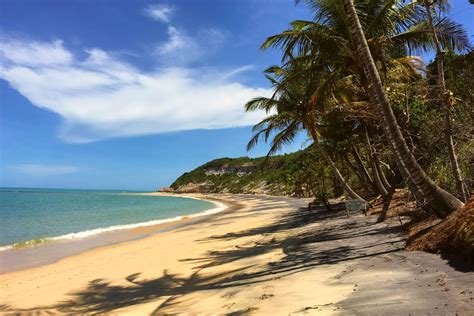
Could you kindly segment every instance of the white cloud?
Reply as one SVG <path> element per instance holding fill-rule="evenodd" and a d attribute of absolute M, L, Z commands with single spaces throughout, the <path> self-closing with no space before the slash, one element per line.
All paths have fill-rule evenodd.
<path fill-rule="evenodd" d="M 33 42 L 11 41 L 0 37 L 0 55 L 7 56 L 7 59 L 15 63 L 32 66 L 37 65 L 56 65 L 67 64 L 71 62 L 72 56 L 63 46 L 63 42 L 59 40 L 54 41 L 50 43 L 31 41 Z"/>
<path fill-rule="evenodd" d="M 216 44 L 220 44 L 226 40 L 228 36 L 228 33 L 220 29 L 213 27 L 209 28 L 203 29 L 199 31 L 199 34 L 201 38 L 207 38 L 211 43 Z"/>
<path fill-rule="evenodd" d="M 181 65 L 188 64 L 195 61 L 201 57 L 209 54 L 216 50 L 217 47 L 222 45 L 227 37 L 226 32 L 214 27 L 198 29 L 195 33 L 194 37 L 189 36 L 183 29 L 178 28 L 170 23 L 170 16 L 175 12 L 175 7 L 168 6 L 163 4 L 147 6 L 144 10 L 144 14 L 167 24 L 167 31 L 168 37 L 166 41 L 155 46 L 154 53 L 160 57 L 160 63 L 168 65 Z"/>
<path fill-rule="evenodd" d="M 252 65 L 245 65 L 240 67 L 239 67 L 223 75 L 224 80 L 225 79 L 228 79 L 232 77 L 236 76 L 242 73 L 250 71 L 255 69 L 256 68 Z"/>
<path fill-rule="evenodd" d="M 190 38 L 186 36 L 179 31 L 173 26 L 168 26 L 168 33 L 169 39 L 165 43 L 158 45 L 157 50 L 158 54 L 164 55 L 177 52 L 176 50 L 185 48 L 195 42 Z"/>
<path fill-rule="evenodd" d="M 59 42 L 46 43 L 9 40 L 3 43 L 2 47 L 17 47 L 22 53 L 21 57 L 13 51 L 6 49 L 1 50 L 5 63 L 0 69 L 0 76 L 29 100 L 33 105 L 57 113 L 64 119 L 59 136 L 66 141 L 76 143 L 90 142 L 108 138 L 134 136 L 198 129 L 214 129 L 245 126 L 254 124 L 263 117 L 264 113 L 245 113 L 243 106 L 250 99 L 258 96 L 271 94 L 269 89 L 250 87 L 231 79 L 233 75 L 247 69 L 239 68 L 222 73 L 214 69 L 198 69 L 164 66 L 149 72 L 144 72 L 108 53 L 99 49 L 86 49 L 87 59 L 78 59 Z M 54 62 L 47 56 L 44 61 L 39 57 L 52 55 L 63 56 L 62 62 Z M 29 56 L 37 56 L 35 64 Z"/>
<path fill-rule="evenodd" d="M 54 165 L 32 164 L 21 164 L 12 166 L 14 169 L 22 173 L 32 176 L 56 176 L 69 174 L 78 172 L 80 170 L 74 166 L 62 165 Z"/>
<path fill-rule="evenodd" d="M 172 65 L 185 65 L 195 61 L 207 54 L 208 56 L 212 51 L 212 46 L 208 39 L 197 38 L 197 40 L 188 35 L 183 31 L 172 26 L 168 26 L 168 39 L 163 43 L 161 43 L 156 46 L 155 52 L 161 63 L 169 66 Z M 205 43 L 206 48 L 203 48 L 202 43 Z"/>
<path fill-rule="evenodd" d="M 175 9 L 174 7 L 165 5 L 163 4 L 159 4 L 161 5 L 151 5 L 147 6 L 144 10 L 144 14 L 152 18 L 152 19 L 167 23 L 169 23 L 171 15 L 174 13 Z"/>

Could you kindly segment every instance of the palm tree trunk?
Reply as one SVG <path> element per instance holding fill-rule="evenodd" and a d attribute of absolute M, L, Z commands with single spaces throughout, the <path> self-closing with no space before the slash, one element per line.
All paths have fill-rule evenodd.
<path fill-rule="evenodd" d="M 364 163 L 363 162 L 359 152 L 358 153 L 357 146 L 356 148 L 354 144 L 353 146 L 353 155 L 363 174 L 366 181 L 370 186 L 375 194 L 379 194 L 383 195 L 383 189 L 381 192 L 381 188 L 376 184 L 377 180 L 376 178 L 371 176 Z M 369 165 L 371 165 L 370 153 L 369 156 Z"/>
<path fill-rule="evenodd" d="M 341 185 L 342 185 L 345 192 L 350 198 L 365 201 L 365 200 L 356 193 L 350 186 L 340 172 L 335 163 L 325 149 L 324 146 L 319 146 L 320 151 L 323 156 L 330 166 L 335 177 Z"/>
<path fill-rule="evenodd" d="M 372 172 L 374 176 L 375 182 L 380 194 L 381 194 L 384 199 L 387 196 L 388 192 L 385 186 L 384 186 L 380 176 L 379 170 L 376 165 L 376 161 L 373 159 L 371 159 L 371 166 Z"/>
<path fill-rule="evenodd" d="M 352 0 L 343 0 L 344 6 L 355 41 L 364 70 L 369 83 L 369 89 L 373 90 L 370 96 L 374 98 L 372 102 L 376 107 L 380 115 L 384 117 L 387 124 L 388 135 L 392 140 L 396 151 L 409 172 L 409 176 L 420 190 L 426 200 L 437 215 L 443 218 L 453 211 L 464 205 L 460 200 L 435 184 L 422 169 L 409 149 L 404 139 L 386 95 L 378 72 L 371 54 L 364 34 L 354 5 Z"/>
<path fill-rule="evenodd" d="M 382 183 L 387 190 L 390 189 L 391 186 L 387 179 L 383 170 L 381 166 L 381 163 L 376 153 L 374 153 L 374 157 L 375 167 L 376 167 L 380 177 L 380 179 Z"/>
<path fill-rule="evenodd" d="M 362 176 L 361 172 L 358 167 L 353 164 L 350 160 L 349 154 L 347 153 L 343 155 L 343 159 L 354 173 L 359 180 L 360 182 L 365 184 L 366 182 L 365 178 Z"/>
<path fill-rule="evenodd" d="M 372 146 L 368 134 L 367 129 L 365 132 L 367 147 L 368 145 L 370 164 L 371 162 L 371 167 L 374 178 L 375 183 L 379 192 L 382 196 L 384 198 L 387 196 L 388 192 L 381 180 L 378 168 L 377 169 L 376 164 Z"/>
<path fill-rule="evenodd" d="M 307 129 L 310 133 L 311 137 L 312 137 L 314 142 L 318 147 L 323 157 L 329 165 L 335 177 L 340 184 L 343 188 L 345 192 L 350 198 L 364 201 L 366 200 L 361 197 L 352 189 L 338 169 L 337 166 L 328 153 L 324 147 L 324 146 L 319 143 L 319 139 L 318 134 L 313 124 L 311 122 L 306 124 Z"/>
<path fill-rule="evenodd" d="M 379 223 L 384 221 L 388 212 L 389 207 L 392 200 L 393 196 L 395 192 L 395 187 L 392 187 L 388 193 L 388 195 L 384 198 L 383 205 L 381 212 L 376 222 Z"/>
<path fill-rule="evenodd" d="M 433 22 L 431 11 L 431 4 L 425 0 L 424 4 L 429 25 L 435 45 L 436 49 L 437 70 L 438 74 L 437 79 L 440 97 L 444 111 L 445 133 L 445 139 L 447 144 L 451 167 L 452 173 L 455 180 L 457 193 L 460 195 L 463 201 L 467 201 L 468 197 L 466 186 L 462 178 L 457 156 L 455 152 L 453 139 L 452 135 L 451 112 L 444 76 L 444 53 L 442 50 Z"/>
<path fill-rule="evenodd" d="M 352 153 L 358 166 L 359 166 L 359 169 L 366 181 L 373 187 L 374 187 L 374 183 L 366 167 L 363 162 L 359 152 L 356 146 L 354 145 L 352 145 Z"/>
<path fill-rule="evenodd" d="M 403 162 L 401 157 L 395 146 L 388 129 L 386 121 L 384 116 L 379 117 L 384 131 L 385 137 L 390 149 L 394 153 L 395 158 L 394 160 L 401 175 L 404 181 L 418 204 L 424 205 L 424 199 L 420 189 L 419 189 L 411 178 L 408 170 Z M 369 87 L 365 74 L 361 72 L 361 81 L 365 91 L 368 95 L 370 100 L 376 100 L 372 90 Z M 366 139 L 368 142 L 370 149 L 372 150 L 370 143 L 370 139 L 368 133 L 367 126 L 365 126 Z M 375 108 L 377 106 L 372 103 Z"/>
<path fill-rule="evenodd" d="M 371 178 L 369 180 L 362 170 L 362 169 L 357 163 L 357 166 L 355 165 L 351 162 L 348 154 L 344 155 L 344 159 L 352 170 L 359 180 L 360 183 L 364 186 L 367 191 L 368 192 L 372 192 L 376 194 L 378 193 L 377 189 Z"/>

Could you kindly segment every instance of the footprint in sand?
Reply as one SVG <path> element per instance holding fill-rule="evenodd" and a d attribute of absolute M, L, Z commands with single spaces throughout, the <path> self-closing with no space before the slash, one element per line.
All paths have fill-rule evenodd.
<path fill-rule="evenodd" d="M 259 300 L 264 300 L 272 298 L 274 295 L 272 294 L 265 294 L 261 295 L 262 296 L 255 298 Z"/>
<path fill-rule="evenodd" d="M 221 298 L 230 298 L 234 297 L 236 293 L 234 292 L 230 292 L 232 293 L 227 293 L 221 296 Z"/>
<path fill-rule="evenodd" d="M 230 309 L 237 303 L 230 303 L 232 304 L 227 304 L 222 306 L 222 308 L 229 309 Z"/>

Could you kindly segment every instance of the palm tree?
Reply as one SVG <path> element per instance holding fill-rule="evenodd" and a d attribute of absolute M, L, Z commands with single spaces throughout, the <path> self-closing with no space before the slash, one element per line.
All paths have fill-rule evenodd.
<path fill-rule="evenodd" d="M 356 9 L 352 0 L 342 0 L 344 4 L 344 8 L 347 15 L 352 34 L 356 44 L 359 57 L 369 84 L 370 96 L 374 105 L 387 124 L 387 129 L 389 137 L 393 143 L 396 151 L 400 154 L 401 161 L 408 169 L 410 177 L 439 216 L 445 217 L 452 211 L 462 206 L 462 202 L 454 196 L 441 188 L 434 183 L 422 169 L 409 149 L 398 125 L 397 121 L 384 90 L 383 85 L 363 31 Z"/>
<path fill-rule="evenodd" d="M 246 104 L 246 111 L 264 110 L 268 113 L 273 113 L 253 127 L 254 135 L 248 144 L 247 149 L 249 150 L 255 146 L 262 136 L 266 142 L 275 133 L 271 142 L 271 147 L 267 155 L 268 156 L 272 155 L 278 151 L 286 144 L 291 143 L 300 131 L 305 130 L 308 132 L 323 157 L 330 167 L 335 177 L 342 186 L 347 195 L 351 198 L 366 201 L 352 189 L 339 170 L 337 166 L 326 149 L 317 126 L 318 115 L 322 114 L 315 111 L 308 111 L 308 108 L 311 103 L 312 89 L 316 83 L 315 76 L 306 77 L 306 82 L 298 81 L 287 81 L 288 78 L 294 75 L 295 70 L 290 67 L 286 69 L 279 67 L 271 67 L 266 71 L 267 77 L 273 84 L 275 91 L 272 97 L 268 98 L 264 97 L 255 98 Z M 296 65 L 301 65 L 289 63 L 287 66 Z"/>
<path fill-rule="evenodd" d="M 385 95 L 385 105 L 380 107 L 384 100 L 380 98 L 384 95 L 382 81 L 386 79 L 386 73 L 391 59 L 408 56 L 414 50 L 428 50 L 432 48 L 432 39 L 427 34 L 429 27 L 423 19 L 424 14 L 416 4 L 393 0 L 357 1 L 358 9 L 363 12 L 365 30 L 368 40 L 364 36 L 365 45 L 360 43 L 360 33 L 352 33 L 354 16 L 349 14 L 347 1 L 337 0 L 307 0 L 315 13 L 314 21 L 296 21 L 292 23 L 292 28 L 269 38 L 263 43 L 262 48 L 279 47 L 283 49 L 283 62 L 296 55 L 302 60 L 318 60 L 325 65 L 328 72 L 327 81 L 337 80 L 341 77 L 355 74 L 377 111 L 379 120 L 386 129 L 387 139 L 394 152 L 398 167 L 415 195 L 421 194 L 439 216 L 443 217 L 463 203 L 433 183 L 422 170 L 407 147 Z M 447 47 L 464 47 L 467 42 L 467 38 L 461 28 L 447 19 L 445 19 L 436 24 L 440 40 Z M 367 52 L 371 58 L 372 64 L 375 68 L 367 72 Z M 356 15 L 360 31 L 363 35 L 361 23 Z M 381 78 L 377 68 L 380 68 Z M 374 70 L 378 78 L 374 77 Z M 355 7 L 351 1 L 350 6 Z M 360 50 L 365 47 L 366 51 Z"/>
<path fill-rule="evenodd" d="M 454 148 L 454 144 L 452 135 L 451 108 L 449 97 L 446 87 L 444 73 L 444 54 L 433 20 L 432 9 L 436 4 L 441 10 L 447 5 L 446 1 L 440 0 L 437 4 L 437 1 L 419 0 L 424 7 L 425 8 L 427 20 L 429 25 L 436 51 L 437 71 L 437 78 L 439 93 L 439 97 L 444 110 L 445 136 L 449 156 L 451 165 L 451 170 L 455 180 L 456 185 L 456 189 L 461 198 L 466 202 L 468 198 L 467 188 L 462 178 L 457 156 Z"/>

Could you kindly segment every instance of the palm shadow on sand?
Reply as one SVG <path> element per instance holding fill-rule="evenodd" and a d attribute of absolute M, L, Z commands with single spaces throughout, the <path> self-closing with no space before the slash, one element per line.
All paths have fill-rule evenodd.
<path fill-rule="evenodd" d="M 232 249 L 210 251 L 198 258 L 188 258 L 183 261 L 193 264 L 195 271 L 190 277 L 183 277 L 165 270 L 161 277 L 152 279 L 141 279 L 139 272 L 126 277 L 127 285 L 114 285 L 103 279 L 91 280 L 85 288 L 69 294 L 71 299 L 52 306 L 40 306 L 33 309 L 23 310 L 7 305 L 0 305 L 0 311 L 6 313 L 60 312 L 65 313 L 107 313 L 117 309 L 143 304 L 160 299 L 164 300 L 156 309 L 153 314 L 172 314 L 179 309 L 179 301 L 187 294 L 202 291 L 238 287 L 267 281 L 271 279 L 306 270 L 316 266 L 376 256 L 398 251 L 404 247 L 403 231 L 399 225 L 388 227 L 384 223 L 374 224 L 376 218 L 364 217 L 361 213 L 347 218 L 342 208 L 328 212 L 322 206 L 310 212 L 303 208 L 287 213 L 272 224 L 220 236 L 215 236 L 196 242 L 210 242 L 222 239 L 237 241 L 242 237 L 268 237 L 252 244 L 238 245 Z M 273 251 L 280 248 L 284 254 L 281 259 L 259 266 L 249 265 L 236 270 L 227 271 L 217 274 L 210 274 L 206 269 Z M 290 237 L 282 237 L 285 230 L 294 230 Z M 247 309 L 233 314 L 247 314 Z"/>

